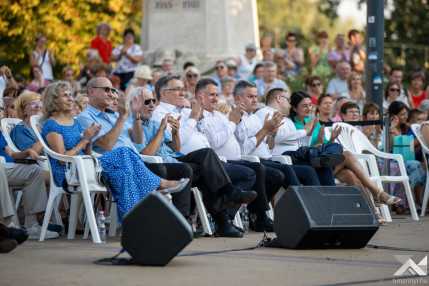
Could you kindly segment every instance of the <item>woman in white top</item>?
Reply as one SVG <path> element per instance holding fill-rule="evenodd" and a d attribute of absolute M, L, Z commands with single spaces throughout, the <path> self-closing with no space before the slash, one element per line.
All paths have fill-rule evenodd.
<path fill-rule="evenodd" d="M 351 100 L 352 101 L 359 105 L 360 110 L 362 110 L 365 103 L 365 100 L 366 94 L 363 86 L 362 77 L 360 74 L 356 72 L 352 72 L 347 81 L 349 91 L 349 95 Z"/>
<path fill-rule="evenodd" d="M 245 52 L 245 54 L 240 56 L 238 60 L 238 74 L 241 80 L 242 79 L 247 80 L 251 75 L 254 69 L 257 62 L 256 56 L 257 48 L 255 44 L 251 43 L 251 44 L 246 45 Z"/>
<path fill-rule="evenodd" d="M 36 37 L 36 47 L 32 52 L 30 56 L 30 61 L 32 66 L 38 66 L 42 69 L 43 78 L 48 81 L 54 81 L 53 71 L 53 67 L 56 62 L 52 52 L 46 48 L 46 43 L 47 39 L 44 35 L 40 35 Z"/>
<path fill-rule="evenodd" d="M 120 86 L 121 90 L 125 90 L 128 82 L 133 78 L 134 72 L 138 65 L 143 59 L 143 52 L 140 46 L 135 43 L 135 34 L 133 30 L 129 28 L 124 31 L 123 38 L 123 43 L 114 49 L 112 53 L 112 61 L 118 62 L 115 69 L 114 69 L 113 73 L 119 77 L 121 81 Z"/>

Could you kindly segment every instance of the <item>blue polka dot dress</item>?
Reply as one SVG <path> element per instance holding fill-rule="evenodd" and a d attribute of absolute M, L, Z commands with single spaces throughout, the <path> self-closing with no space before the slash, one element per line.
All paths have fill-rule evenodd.
<path fill-rule="evenodd" d="M 159 188 L 160 184 L 160 178 L 151 172 L 145 165 L 138 154 L 127 147 L 120 147 L 105 153 L 98 159 L 103 170 L 102 176 L 108 181 L 110 191 L 117 202 L 119 218 L 121 218 L 150 192 Z M 63 136 L 64 144 L 66 150 L 70 150 L 79 143 L 83 131 L 79 123 L 75 120 L 73 125 L 68 126 L 58 124 L 54 119 L 48 119 L 44 124 L 42 130 L 42 135 L 46 142 L 46 136 L 51 132 L 55 132 Z M 55 184 L 62 186 L 65 180 L 65 167 L 55 159 L 49 158 L 53 171 Z"/>

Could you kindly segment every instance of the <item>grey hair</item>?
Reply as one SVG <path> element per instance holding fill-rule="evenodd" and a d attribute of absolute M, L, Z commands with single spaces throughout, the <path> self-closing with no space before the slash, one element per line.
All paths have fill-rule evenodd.
<path fill-rule="evenodd" d="M 58 81 L 48 85 L 45 89 L 43 93 L 43 119 L 46 119 L 52 116 L 53 113 L 58 111 L 58 108 L 57 99 L 60 95 L 60 92 L 66 90 L 72 90 L 70 83 L 66 81 Z"/>
<path fill-rule="evenodd" d="M 256 88 L 256 85 L 248 81 L 244 80 L 239 80 L 235 86 L 233 93 L 234 96 L 241 96 L 247 88 Z"/>
<path fill-rule="evenodd" d="M 274 67 L 277 68 L 277 64 L 271 61 L 267 61 L 263 62 L 264 69 L 265 68 L 270 68 Z"/>

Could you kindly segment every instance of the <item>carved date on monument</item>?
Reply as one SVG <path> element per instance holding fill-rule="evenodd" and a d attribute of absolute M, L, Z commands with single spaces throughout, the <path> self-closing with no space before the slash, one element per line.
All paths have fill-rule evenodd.
<path fill-rule="evenodd" d="M 180 9 L 186 10 L 199 9 L 201 6 L 201 0 L 155 0 L 151 3 L 153 3 L 152 9 L 158 11 L 166 11 Z"/>

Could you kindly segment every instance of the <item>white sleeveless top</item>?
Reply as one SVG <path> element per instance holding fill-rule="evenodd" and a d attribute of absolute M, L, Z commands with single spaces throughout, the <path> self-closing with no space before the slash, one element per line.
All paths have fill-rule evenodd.
<path fill-rule="evenodd" d="M 51 81 L 54 79 L 52 65 L 50 61 L 49 51 L 41 55 L 36 51 L 34 51 L 34 53 L 39 60 L 38 61 L 38 65 L 41 67 L 44 79 L 47 80 Z"/>

